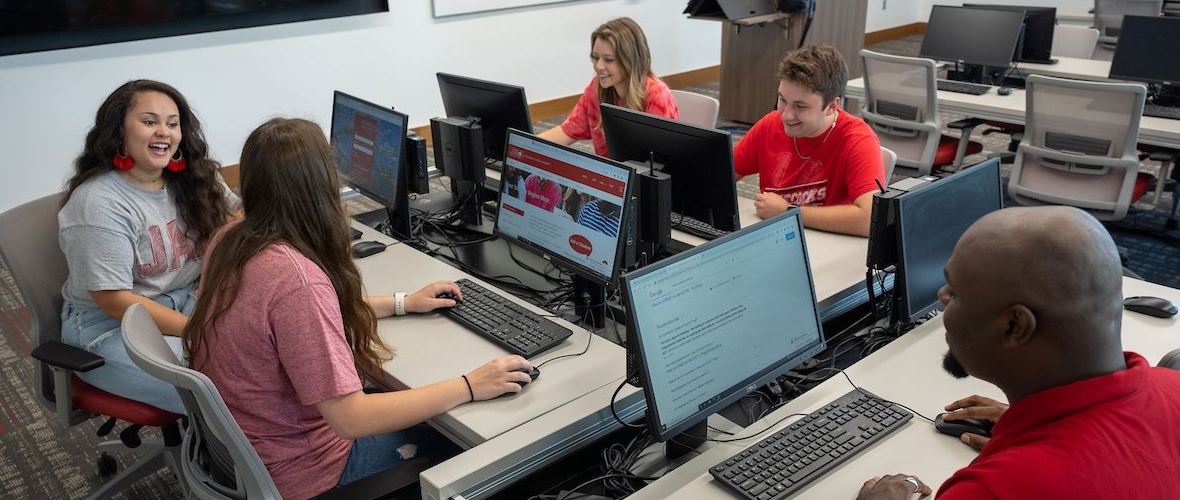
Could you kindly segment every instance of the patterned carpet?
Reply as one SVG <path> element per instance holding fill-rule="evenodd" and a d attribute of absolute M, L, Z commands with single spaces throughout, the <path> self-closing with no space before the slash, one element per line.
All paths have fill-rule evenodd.
<path fill-rule="evenodd" d="M 0 497 L 22 499 L 82 499 L 106 481 L 96 474 L 95 430 L 103 422 L 95 418 L 71 429 L 61 429 L 52 413 L 41 406 L 32 391 L 33 372 L 28 331 L 30 319 L 19 298 L 6 267 L 0 265 L 0 410 Z M 1165 216 L 1162 211 L 1136 210 L 1126 221 L 1108 226 L 1118 245 L 1126 249 L 1130 268 L 1150 281 L 1180 288 L 1180 231 L 1161 232 Z M 116 498 L 139 499 L 180 498 L 181 493 L 174 477 L 169 473 L 158 473 L 134 486 Z M 908 37 L 871 47 L 876 50 L 904 55 L 915 55 L 921 38 Z M 975 136 L 984 146 L 984 152 L 967 158 L 967 165 L 983 159 L 989 154 L 1007 149 L 1006 139 L 993 136 Z M 758 192 L 757 176 L 739 182 L 739 195 L 749 198 Z M 740 124 L 721 122 L 719 127 L 732 132 L 736 143 L 747 128 Z M 719 85 L 715 83 L 687 89 L 715 97 L 719 95 Z M 541 132 L 559 124 L 564 116 L 536 122 L 534 130 Z M 122 465 L 139 457 L 128 454 L 116 457 Z M 592 153 L 592 148 L 587 141 L 575 146 Z M 943 117 L 944 123 L 961 118 L 952 114 Z M 434 181 L 431 189 L 440 189 L 443 183 Z M 1165 206 L 1170 206 L 1170 198 L 1165 197 Z M 1155 169 L 1155 165 L 1144 165 L 1148 169 Z M 1005 165 L 1005 176 L 1011 167 Z"/>

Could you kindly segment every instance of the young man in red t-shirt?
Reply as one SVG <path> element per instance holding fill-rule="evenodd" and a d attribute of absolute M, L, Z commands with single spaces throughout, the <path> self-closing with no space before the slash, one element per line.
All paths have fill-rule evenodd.
<path fill-rule="evenodd" d="M 868 236 L 873 192 L 886 183 L 878 138 L 865 122 L 841 109 L 841 102 L 847 80 L 847 69 L 839 52 L 829 44 L 790 51 L 780 63 L 777 109 L 760 119 L 734 149 L 735 171 L 739 177 L 760 174 L 760 193 L 754 202 L 759 217 L 768 218 L 781 213 L 791 206 L 799 206 L 805 226 L 828 231 L 864 236 Z"/>

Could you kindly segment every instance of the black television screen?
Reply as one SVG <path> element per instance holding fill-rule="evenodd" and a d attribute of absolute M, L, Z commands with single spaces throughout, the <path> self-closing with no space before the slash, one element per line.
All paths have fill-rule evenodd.
<path fill-rule="evenodd" d="M 0 2 L 0 56 L 179 35 L 355 15 L 388 11 L 388 0 L 188 0 L 117 2 L 39 0 L 28 1 Z"/>

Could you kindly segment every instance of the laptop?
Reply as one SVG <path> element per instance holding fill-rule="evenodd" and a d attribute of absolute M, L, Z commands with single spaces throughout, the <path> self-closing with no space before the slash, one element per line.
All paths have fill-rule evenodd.
<path fill-rule="evenodd" d="M 684 12 L 691 17 L 727 20 L 738 24 L 749 25 L 758 24 L 788 17 L 789 13 L 777 11 L 777 1 L 769 0 L 692 0 Z"/>

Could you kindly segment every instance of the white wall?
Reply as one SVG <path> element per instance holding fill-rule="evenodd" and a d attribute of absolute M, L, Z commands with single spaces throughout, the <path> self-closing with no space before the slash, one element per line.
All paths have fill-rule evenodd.
<path fill-rule="evenodd" d="M 717 23 L 684 19 L 681 0 L 584 0 L 499 12 L 432 19 L 430 0 L 392 0 L 389 13 L 0 57 L 0 170 L 6 178 L 0 184 L 0 211 L 61 189 L 100 103 L 110 91 L 131 78 L 152 78 L 172 84 L 184 93 L 201 118 L 214 157 L 225 163 L 236 163 L 246 136 L 257 124 L 274 115 L 292 115 L 311 119 L 327 126 L 331 116 L 331 91 L 338 89 L 409 113 L 412 125 L 423 125 L 443 112 L 434 72 L 445 71 L 524 86 L 531 102 L 579 93 L 593 75 L 589 61 L 589 33 L 606 19 L 627 15 L 639 21 L 652 45 L 654 69 L 658 74 L 676 73 L 719 64 L 721 27 Z"/>
<path fill-rule="evenodd" d="M 924 22 L 928 18 L 930 0 L 868 0 L 867 4 L 866 27 L 866 32 L 878 31 L 894 27 L 907 25 L 918 22 Z"/>

